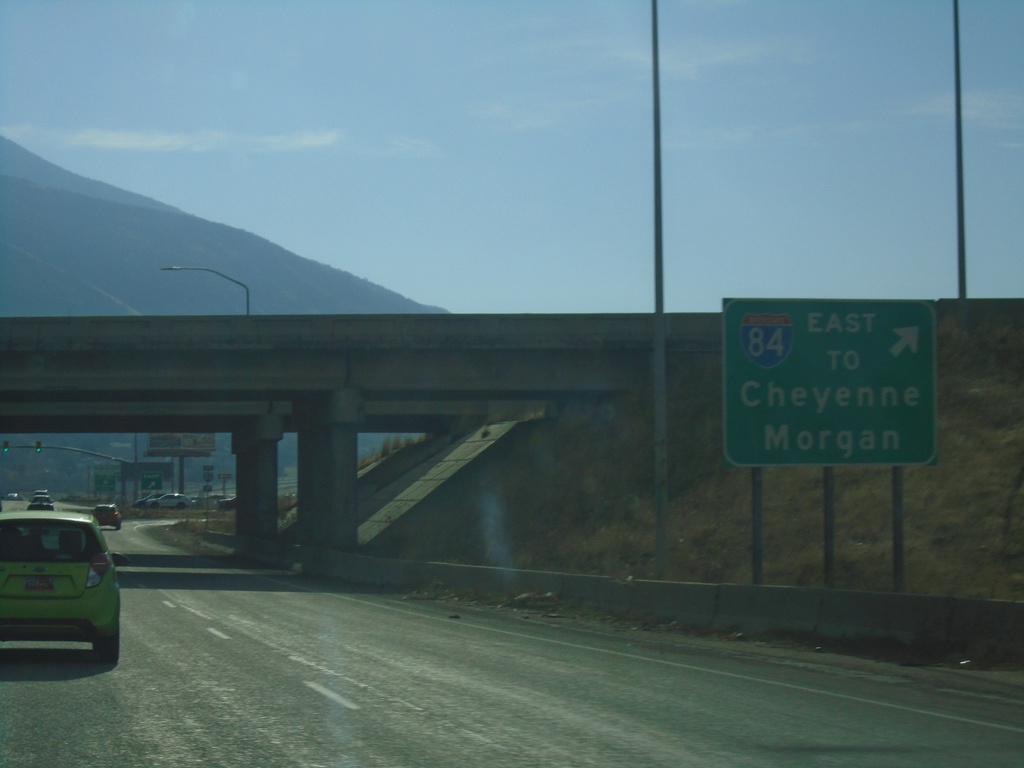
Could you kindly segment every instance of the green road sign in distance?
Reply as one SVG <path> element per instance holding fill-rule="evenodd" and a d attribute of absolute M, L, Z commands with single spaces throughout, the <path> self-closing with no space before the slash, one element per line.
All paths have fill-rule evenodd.
<path fill-rule="evenodd" d="M 723 302 L 723 397 L 725 462 L 735 466 L 813 465 L 916 465 L 936 463 L 935 323 L 933 302 L 923 301 L 727 299 Z"/>
<path fill-rule="evenodd" d="M 142 491 L 153 491 L 162 490 L 162 474 L 158 472 L 140 472 L 140 486 Z"/>

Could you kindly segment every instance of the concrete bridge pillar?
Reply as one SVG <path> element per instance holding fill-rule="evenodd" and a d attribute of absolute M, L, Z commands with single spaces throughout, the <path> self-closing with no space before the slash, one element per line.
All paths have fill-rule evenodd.
<path fill-rule="evenodd" d="M 236 457 L 236 486 L 237 490 L 236 513 L 236 532 L 240 537 L 272 540 L 277 537 L 278 503 L 278 445 L 283 433 L 282 417 L 274 415 L 264 415 L 247 420 L 242 428 L 232 433 L 232 451 Z"/>
<path fill-rule="evenodd" d="M 362 394 L 356 389 L 343 389 L 312 396 L 297 404 L 298 422 L 298 477 L 299 545 L 352 551 L 358 545 L 357 488 L 358 451 L 357 446 L 358 426 L 363 419 L 364 409 Z"/>

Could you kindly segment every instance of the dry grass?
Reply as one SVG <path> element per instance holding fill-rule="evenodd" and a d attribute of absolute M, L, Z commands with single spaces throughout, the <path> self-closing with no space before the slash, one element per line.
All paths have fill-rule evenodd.
<path fill-rule="evenodd" d="M 906 589 L 910 592 L 1024 600 L 1024 331 L 1009 324 L 987 323 L 968 336 L 947 323 L 939 328 L 939 466 L 905 469 L 904 477 Z M 485 492 L 502 510 L 502 548 L 517 566 L 640 578 L 653 576 L 652 460 L 649 403 L 625 398 L 613 404 L 580 404 L 556 421 L 536 424 L 488 478 Z M 712 355 L 670 371 L 669 579 L 689 581 L 751 583 L 751 472 L 722 466 L 720 360 Z M 769 584 L 819 586 L 823 584 L 823 489 L 821 468 L 769 468 L 764 471 L 764 578 Z M 884 591 L 892 588 L 891 471 L 887 468 L 836 468 L 836 587 Z M 464 522 L 480 515 L 479 494 L 471 493 L 460 503 Z M 487 554 L 446 553 L 449 558 L 487 561 Z"/>

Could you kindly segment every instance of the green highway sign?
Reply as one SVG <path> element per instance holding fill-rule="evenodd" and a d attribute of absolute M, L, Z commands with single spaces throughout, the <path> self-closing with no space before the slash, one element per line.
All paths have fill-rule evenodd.
<path fill-rule="evenodd" d="M 94 476 L 94 488 L 96 493 L 114 493 L 116 490 L 116 476 L 108 474 L 96 473 Z"/>
<path fill-rule="evenodd" d="M 94 465 L 92 469 L 94 489 L 97 494 L 115 494 L 117 481 L 121 476 L 121 466 L 117 464 L 111 465 Z"/>
<path fill-rule="evenodd" d="M 727 299 L 723 303 L 723 366 L 724 460 L 731 466 L 821 465 L 924 465 L 937 463 L 935 317 L 932 301 Z"/>
<path fill-rule="evenodd" d="M 140 488 L 144 491 L 155 491 L 162 490 L 162 484 L 163 478 L 161 472 L 140 472 Z"/>

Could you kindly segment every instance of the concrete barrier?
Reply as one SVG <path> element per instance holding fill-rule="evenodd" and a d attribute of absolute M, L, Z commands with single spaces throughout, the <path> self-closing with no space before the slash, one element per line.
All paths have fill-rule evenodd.
<path fill-rule="evenodd" d="M 746 632 L 792 632 L 813 634 L 817 630 L 822 600 L 819 590 L 804 588 L 792 588 L 773 586 L 755 586 L 724 584 L 717 586 L 718 605 L 712 628 L 719 630 Z"/>
<path fill-rule="evenodd" d="M 704 630 L 712 628 L 719 608 L 719 591 L 717 585 L 639 580 L 628 584 L 622 594 L 629 601 L 607 606 L 613 610 L 623 610 L 634 616 L 650 616 L 667 621 L 674 621 L 686 626 Z"/>
<path fill-rule="evenodd" d="M 936 596 L 910 595 L 837 590 L 819 590 L 822 597 L 821 614 L 816 633 L 825 637 L 842 638 L 876 638 L 893 639 L 905 644 L 946 644 L 948 640 L 946 631 L 952 598 Z"/>
<path fill-rule="evenodd" d="M 581 574 L 565 574 L 561 580 L 561 592 L 559 596 L 566 600 L 600 609 L 604 609 L 615 603 L 620 599 L 614 588 L 613 580 L 607 577 Z"/>
<path fill-rule="evenodd" d="M 1018 602 L 971 599 L 951 601 L 946 628 L 946 643 L 962 652 L 969 657 L 999 661 L 1001 657 L 1019 650 L 1024 646 L 1024 604 Z"/>
<path fill-rule="evenodd" d="M 299 563 L 305 573 L 343 580 L 350 583 L 410 589 L 440 583 L 454 589 L 492 594 L 551 593 L 563 600 L 633 617 L 650 617 L 706 631 L 792 633 L 835 639 L 886 639 L 906 645 L 954 651 L 997 661 L 1024 655 L 1024 602 L 965 599 L 937 596 L 787 587 L 645 581 L 619 582 L 608 577 L 453 564 L 395 560 L 307 547 L 289 547 L 270 542 L 239 541 L 238 554 L 283 568 Z"/>

